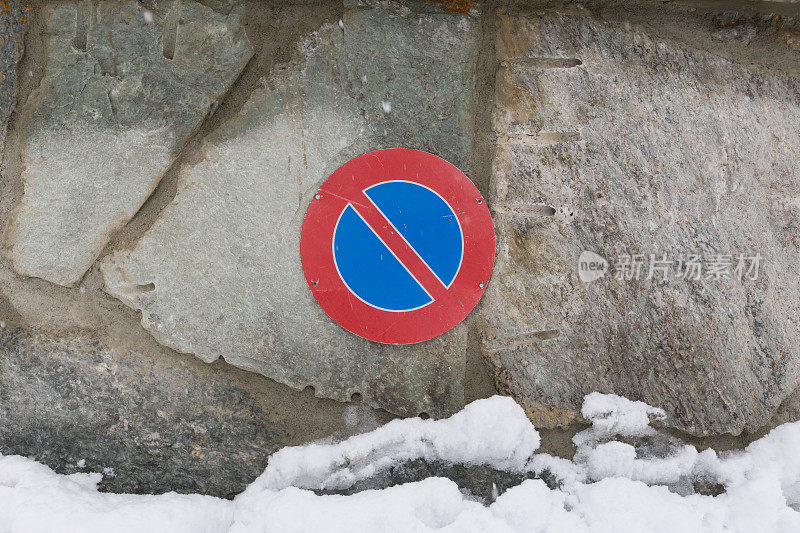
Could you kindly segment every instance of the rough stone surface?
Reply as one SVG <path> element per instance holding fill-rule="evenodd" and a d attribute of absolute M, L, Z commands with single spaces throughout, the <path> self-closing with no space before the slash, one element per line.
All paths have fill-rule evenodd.
<path fill-rule="evenodd" d="M 378 148 L 404 146 L 431 151 L 468 172 L 471 137 L 470 107 L 475 53 L 475 29 L 472 15 L 451 15 L 438 6 L 374 2 L 350 6 L 340 24 L 325 25 L 299 45 L 294 61 L 274 68 L 238 114 L 205 140 L 202 162 L 181 169 L 175 198 L 133 250 L 114 253 L 102 262 L 106 290 L 142 313 L 142 324 L 162 344 L 211 362 L 220 357 L 237 366 L 255 371 L 296 388 L 313 386 L 318 396 L 347 401 L 355 392 L 363 395 L 365 402 L 405 415 L 447 416 L 464 405 L 466 328 L 462 325 L 434 340 L 410 346 L 387 346 L 366 341 L 339 328 L 316 304 L 304 280 L 299 259 L 299 228 L 312 193 L 331 172 L 353 156 Z"/>
<path fill-rule="evenodd" d="M 500 16 L 496 48 L 502 65 L 497 78 L 494 125 L 498 138 L 490 199 L 498 232 L 497 262 L 483 310 L 486 325 L 482 347 L 494 370 L 498 387 L 523 403 L 537 427 L 564 425 L 578 417 L 581 397 L 590 391 L 612 392 L 665 408 L 671 426 L 699 435 L 756 431 L 800 382 L 800 297 L 798 255 L 800 248 L 800 184 L 797 173 L 797 155 L 800 151 L 800 84 L 792 74 L 741 65 L 674 41 L 657 38 L 630 24 L 606 22 L 574 9 L 572 13 L 547 12 Z M 681 260 L 699 254 L 706 270 L 717 254 L 739 256 L 759 253 L 763 258 L 757 279 L 705 279 L 675 279 Z M 585 249 L 608 259 L 611 271 L 599 280 L 583 284 L 578 277 L 578 258 Z M 615 261 L 631 254 L 645 254 L 642 279 L 619 280 Z M 672 261 L 669 280 L 659 272 L 648 280 L 649 253 Z"/>
<path fill-rule="evenodd" d="M 7 257 L 17 272 L 67 286 L 78 281 L 95 260 L 113 233 L 131 218 L 154 189 L 177 152 L 239 74 L 252 53 L 240 24 L 242 6 L 225 15 L 197 2 L 156 2 L 150 6 L 152 21 L 145 19 L 143 5 L 134 1 L 87 3 L 53 3 L 42 8 L 47 56 L 43 78 L 20 114 L 23 195 L 6 230 Z"/>
<path fill-rule="evenodd" d="M 83 336 L 61 337 L 3 324 L 0 328 L 0 453 L 31 456 L 63 473 L 104 472 L 103 489 L 114 492 L 159 493 L 173 490 L 227 496 L 237 493 L 264 471 L 269 454 L 281 447 L 329 436 L 344 438 L 355 432 L 370 430 L 388 417 L 371 411 L 362 406 L 320 405 L 321 400 L 303 396 L 287 402 L 285 391 L 271 398 L 270 388 L 285 388 L 261 378 L 251 384 L 252 373 L 227 371 L 224 365 L 206 365 L 193 358 L 164 358 L 153 352 L 113 349 Z"/>
<path fill-rule="evenodd" d="M 28 10 L 20 1 L 0 4 L 0 159 L 1 161 L 8 119 L 15 106 L 17 89 L 17 65 L 23 53 L 22 42 L 25 28 L 29 22 L 30 14 Z"/>
<path fill-rule="evenodd" d="M 167 373 L 157 374 L 155 366 L 144 354 L 117 354 L 106 349 L 98 342 L 52 338 L 18 328 L 0 328 L 0 452 L 32 455 L 64 471 L 83 471 L 75 464 L 84 459 L 86 472 L 113 468 L 114 474 L 104 478 L 104 489 L 114 491 L 198 491 L 219 494 L 240 490 L 263 470 L 268 454 L 276 449 L 280 434 L 255 400 L 222 376 L 203 379 L 184 365 L 178 364 Z"/>

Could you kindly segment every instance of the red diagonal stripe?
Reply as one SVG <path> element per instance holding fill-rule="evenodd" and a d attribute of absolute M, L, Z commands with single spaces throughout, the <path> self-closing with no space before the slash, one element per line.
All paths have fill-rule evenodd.
<path fill-rule="evenodd" d="M 367 196 L 362 192 L 358 198 L 351 198 L 351 204 L 371 228 L 409 271 L 412 275 L 432 297 L 434 300 L 438 300 L 447 293 L 447 289 L 420 257 L 417 253 L 393 227 Z"/>

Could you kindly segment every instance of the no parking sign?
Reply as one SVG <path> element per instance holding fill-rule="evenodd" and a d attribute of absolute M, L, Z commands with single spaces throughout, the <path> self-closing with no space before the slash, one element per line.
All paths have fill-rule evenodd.
<path fill-rule="evenodd" d="M 427 340 L 446 332 L 464 319 L 479 301 L 490 278 L 494 259 L 494 232 L 490 214 L 477 188 L 461 171 L 446 161 L 429 153 L 408 149 L 383 149 L 354 158 L 335 171 L 323 184 L 308 207 L 301 231 L 301 259 L 304 273 L 312 293 L 325 312 L 342 327 L 364 338 L 387 344 L 408 344 Z"/>

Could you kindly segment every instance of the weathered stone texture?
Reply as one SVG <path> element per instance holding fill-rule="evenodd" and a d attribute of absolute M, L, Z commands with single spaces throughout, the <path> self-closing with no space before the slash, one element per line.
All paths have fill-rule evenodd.
<path fill-rule="evenodd" d="M 153 190 L 178 151 L 242 70 L 252 53 L 240 23 L 242 5 L 225 15 L 197 2 L 156 2 L 151 8 L 151 21 L 144 17 L 145 8 L 137 1 L 103 2 L 54 3 L 42 7 L 46 38 L 46 64 L 41 84 L 30 97 L 20 116 L 23 194 L 5 234 L 7 257 L 17 272 L 65 285 L 76 283 L 89 268 L 113 234 L 133 216 Z M 175 20 L 174 54 L 170 27 L 165 18 Z"/>
<path fill-rule="evenodd" d="M 8 119 L 16 104 L 17 88 L 17 67 L 23 52 L 23 38 L 25 28 L 29 22 L 30 16 L 29 10 L 20 1 L 6 2 L 0 8 L 0 160 L 3 159 L 3 151 Z"/>
<path fill-rule="evenodd" d="M 300 225 L 311 195 L 330 173 L 353 156 L 378 148 L 406 146 L 433 152 L 468 171 L 471 136 L 470 108 L 475 50 L 475 30 L 472 16 L 448 14 L 436 6 L 373 2 L 348 9 L 341 24 L 325 25 L 298 46 L 295 59 L 270 71 L 239 113 L 206 139 L 201 162 L 181 169 L 176 197 L 133 250 L 114 253 L 101 264 L 107 291 L 142 313 L 142 324 L 162 344 L 211 362 L 220 357 L 237 366 L 255 371 L 297 388 L 313 385 L 317 395 L 345 401 L 354 393 L 362 393 L 366 402 L 399 414 L 445 416 L 463 406 L 466 339 L 466 328 L 462 325 L 437 339 L 411 346 L 387 346 L 366 341 L 339 328 L 318 307 L 305 283 L 299 258 Z"/>
<path fill-rule="evenodd" d="M 175 361 L 173 367 L 164 368 L 148 354 L 136 352 L 119 353 L 89 339 L 55 338 L 17 328 L 3 327 L 0 331 L 0 453 L 33 456 L 62 472 L 88 471 L 105 472 L 103 487 L 114 492 L 137 492 L 196 491 L 224 496 L 240 491 L 264 469 L 269 454 L 286 441 L 254 397 L 222 375 L 199 375 L 183 362 Z"/>
<path fill-rule="evenodd" d="M 112 347 L 83 335 L 57 336 L 0 322 L 0 453 L 30 456 L 62 473 L 104 472 L 101 488 L 113 492 L 160 493 L 169 491 L 198 492 L 227 498 L 239 492 L 264 471 L 269 455 L 281 447 L 326 438 L 341 439 L 372 429 L 392 418 L 389 414 L 360 405 L 347 405 L 297 392 L 261 377 L 224 365 L 207 365 L 190 356 L 177 357 L 154 343 L 152 348 L 136 344 Z"/>
<path fill-rule="evenodd" d="M 494 368 L 498 386 L 521 401 L 537 426 L 563 425 L 578 417 L 581 397 L 592 391 L 613 392 L 665 408 L 672 426 L 697 434 L 755 431 L 800 383 L 800 297 L 798 255 L 800 248 L 800 183 L 796 169 L 800 147 L 800 88 L 796 76 L 740 65 L 672 41 L 658 39 L 634 27 L 597 20 L 586 14 L 546 13 L 500 16 L 497 46 L 500 62 L 494 123 L 498 138 L 490 199 L 498 234 L 497 263 L 482 310 L 487 323 L 482 349 Z M 650 253 L 672 259 L 733 254 L 760 254 L 763 258 L 758 279 L 666 279 L 616 280 L 613 261 L 626 254 L 645 254 L 645 275 Z M 612 262 L 611 272 L 598 281 L 583 284 L 578 277 L 578 259 L 583 249 L 597 253 Z"/>

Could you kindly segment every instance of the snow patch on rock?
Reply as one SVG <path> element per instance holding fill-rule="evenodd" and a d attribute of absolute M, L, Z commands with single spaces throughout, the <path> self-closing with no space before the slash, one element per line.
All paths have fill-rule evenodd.
<path fill-rule="evenodd" d="M 510 398 L 497 396 L 491 398 L 475 401 L 448 419 L 440 420 L 425 420 L 414 418 L 393 421 L 371 432 L 355 436 L 336 444 L 315 444 L 285 448 L 272 455 L 265 471 L 242 495 L 244 499 L 255 491 L 284 489 L 291 486 L 308 489 L 341 489 L 350 487 L 356 482 L 409 460 L 420 459 L 465 464 L 485 464 L 501 470 L 522 472 L 531 456 L 540 444 L 540 437 L 519 405 Z"/>

